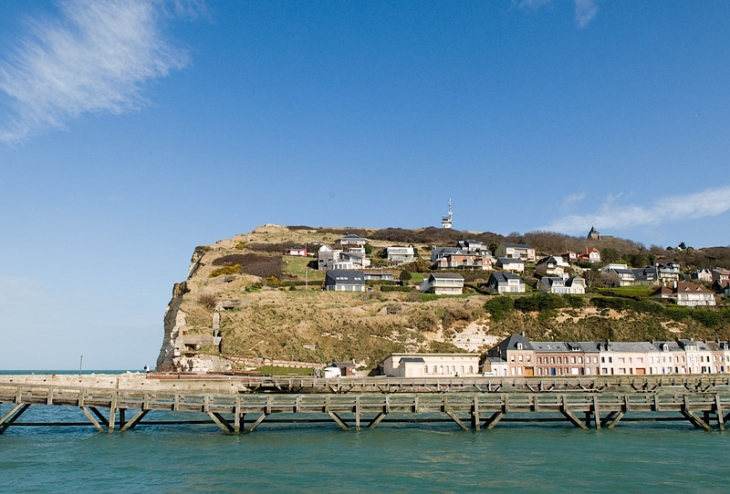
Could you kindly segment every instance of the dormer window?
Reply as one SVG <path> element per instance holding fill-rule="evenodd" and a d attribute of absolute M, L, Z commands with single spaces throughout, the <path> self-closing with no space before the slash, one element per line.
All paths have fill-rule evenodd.
<path fill-rule="evenodd" d="M 516 344 L 517 350 L 523 350 L 523 344 L 520 342 L 519 342 Z"/>

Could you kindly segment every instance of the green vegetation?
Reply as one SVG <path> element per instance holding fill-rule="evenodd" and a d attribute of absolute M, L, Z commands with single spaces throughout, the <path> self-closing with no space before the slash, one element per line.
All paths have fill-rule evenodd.
<path fill-rule="evenodd" d="M 242 264 L 234 264 L 232 265 L 223 267 L 212 270 L 209 277 L 212 278 L 222 275 L 240 274 L 242 270 Z"/>
<path fill-rule="evenodd" d="M 297 278 L 303 280 L 308 279 L 309 281 L 318 282 L 324 281 L 325 275 L 325 271 L 321 271 L 308 267 L 312 260 L 311 258 L 294 256 L 284 256 L 284 264 L 283 271 L 285 275 Z"/>
<path fill-rule="evenodd" d="M 599 288 L 595 290 L 602 294 L 609 295 L 639 297 L 647 297 L 653 293 L 657 288 L 656 286 L 646 286 L 640 285 L 638 286 L 630 286 L 611 288 Z"/>
<path fill-rule="evenodd" d="M 515 302 L 512 298 L 504 296 L 499 296 L 488 300 L 483 307 L 491 314 L 492 321 L 499 321 L 505 319 L 510 312 L 514 310 L 515 306 Z"/>

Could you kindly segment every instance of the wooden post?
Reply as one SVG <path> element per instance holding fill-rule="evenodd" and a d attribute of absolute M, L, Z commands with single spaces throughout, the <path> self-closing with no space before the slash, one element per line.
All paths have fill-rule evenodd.
<path fill-rule="evenodd" d="M 564 395 L 562 395 L 562 402 L 560 408 L 561 413 L 572 423 L 577 427 L 584 429 L 589 429 L 586 425 L 575 416 L 569 408 L 567 402 L 567 397 Z"/>
<path fill-rule="evenodd" d="M 722 408 L 721 401 L 719 394 L 715 394 L 715 412 L 717 417 L 718 427 L 720 431 L 725 431 L 724 418 L 724 413 Z"/>
<path fill-rule="evenodd" d="M 121 426 L 120 432 L 124 432 L 132 429 L 138 425 L 141 421 L 149 412 L 149 410 L 140 410 L 128 421 Z"/>
<path fill-rule="evenodd" d="M 266 419 L 268 415 L 264 413 L 257 419 L 247 431 L 247 433 L 251 433 L 252 432 Z"/>
<path fill-rule="evenodd" d="M 0 435 L 13 423 L 30 407 L 30 404 L 23 403 L 19 403 L 0 419 Z"/>
<path fill-rule="evenodd" d="M 81 409 L 85 415 L 89 420 L 95 427 L 99 432 L 104 432 L 104 430 L 100 423 L 99 423 L 86 406 L 82 406 Z"/>
<path fill-rule="evenodd" d="M 117 391 L 113 391 L 112 396 L 112 400 L 111 400 L 109 412 L 108 431 L 111 435 L 114 431 L 115 427 L 116 414 L 117 404 Z"/>
<path fill-rule="evenodd" d="M 239 436 L 241 427 L 241 397 L 237 395 L 234 411 L 234 434 Z"/>
<path fill-rule="evenodd" d="M 368 426 L 369 429 L 372 429 L 376 427 L 383 419 L 387 414 L 384 412 L 380 412 L 370 423 Z"/>
<path fill-rule="evenodd" d="M 328 415 L 345 431 L 349 431 L 349 427 L 346 424 L 339 416 L 336 412 L 328 411 Z"/>
<path fill-rule="evenodd" d="M 360 401 L 361 397 L 358 395 L 357 397 L 356 395 L 355 410 L 355 427 L 356 431 L 359 431 L 361 427 L 361 405 Z"/>
<path fill-rule="evenodd" d="M 208 411 L 208 415 L 213 421 L 225 434 L 229 435 L 233 432 L 233 428 L 227 420 L 223 416 L 216 412 Z"/>
<path fill-rule="evenodd" d="M 477 432 L 480 431 L 480 422 L 481 422 L 478 396 L 476 394 L 473 399 L 472 411 L 471 418 L 471 425 Z"/>
<path fill-rule="evenodd" d="M 594 394 L 592 398 L 593 400 L 593 407 L 594 423 L 594 427 L 598 430 L 600 430 L 602 425 L 601 422 L 601 418 L 600 413 L 598 396 Z"/>

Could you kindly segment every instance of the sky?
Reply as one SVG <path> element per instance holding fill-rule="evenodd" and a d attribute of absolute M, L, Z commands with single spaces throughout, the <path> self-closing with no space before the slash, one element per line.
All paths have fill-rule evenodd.
<path fill-rule="evenodd" d="M 193 249 L 268 223 L 287 225 L 418 228 L 438 225 L 451 199 L 455 229 L 507 233 L 545 230 L 584 236 L 593 223 L 600 232 L 652 245 L 729 246 L 730 204 L 730 90 L 730 1 L 510 0 L 442 2 L 317 1 L 29 0 L 0 4 L 0 369 L 78 369 L 82 355 L 85 369 L 137 369 L 154 364 L 162 342 L 164 312 L 175 282 L 184 281 Z"/>

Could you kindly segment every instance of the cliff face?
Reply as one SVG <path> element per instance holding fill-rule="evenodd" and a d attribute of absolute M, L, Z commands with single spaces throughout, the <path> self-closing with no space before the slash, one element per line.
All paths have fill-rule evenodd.
<path fill-rule="evenodd" d="M 610 313 L 590 307 L 562 309 L 524 314 L 516 310 L 506 319 L 494 323 L 483 304 L 492 297 L 474 293 L 461 297 L 435 297 L 413 292 L 388 291 L 388 284 L 374 286 L 367 292 L 328 292 L 321 290 L 325 272 L 316 270 L 315 253 L 321 244 L 333 245 L 347 230 L 267 225 L 251 232 L 194 249 L 186 281 L 176 284 L 164 318 L 164 337 L 157 363 L 159 371 L 223 371 L 274 359 L 320 364 L 335 361 L 356 361 L 360 367 L 371 368 L 392 352 L 468 351 L 483 353 L 507 333 L 524 331 L 533 339 L 551 339 L 571 341 L 672 339 L 677 336 L 706 338 L 725 337 L 718 332 L 725 324 L 712 331 L 691 320 L 673 321 L 635 312 Z M 380 254 L 386 246 L 406 244 L 383 230 L 357 230 L 358 235 L 368 238 L 373 267 L 392 273 L 397 280 L 402 267 L 390 267 Z M 412 268 L 411 286 L 418 285 L 422 276 L 417 270 L 428 266 L 430 245 L 452 245 L 440 238 L 429 239 L 427 230 L 397 231 L 397 235 L 408 235 L 415 251 L 423 256 Z M 490 271 L 463 272 L 472 286 L 487 282 Z M 283 252 L 294 245 L 307 247 L 310 257 L 285 256 Z M 472 238 L 473 233 L 433 229 L 436 235 L 452 235 L 462 238 Z"/>

